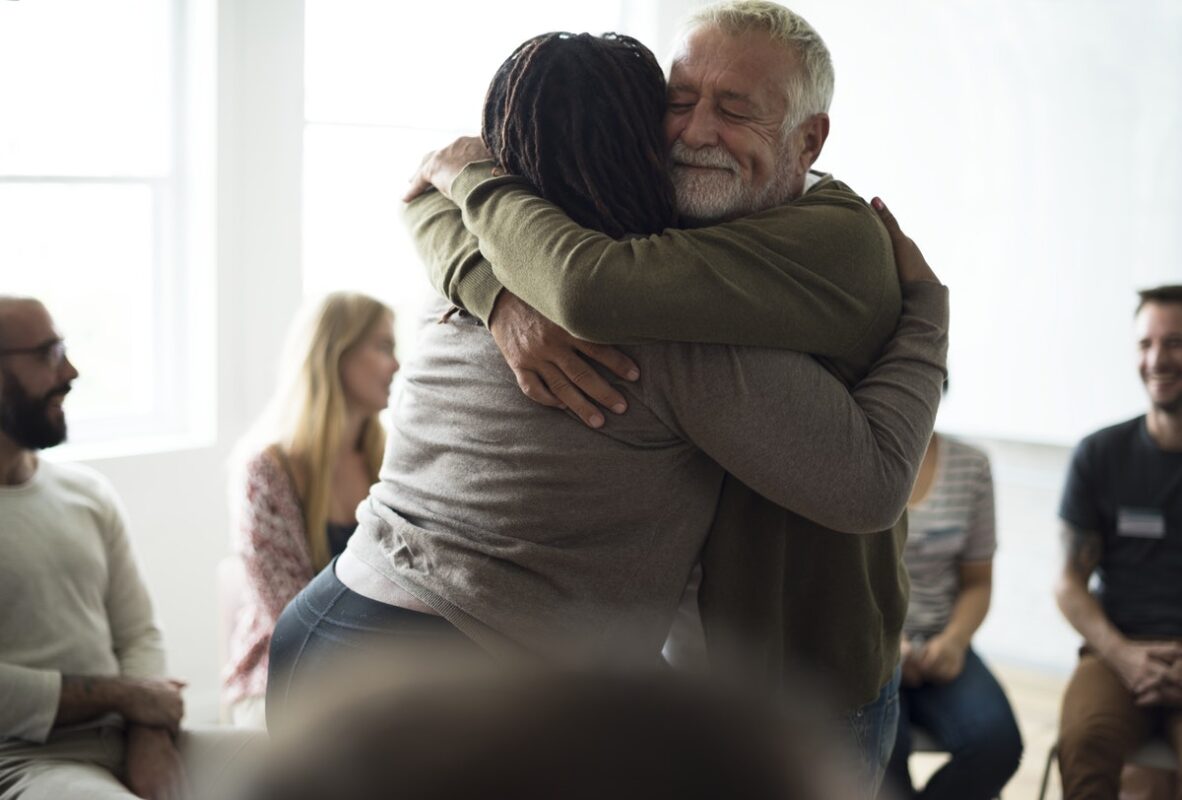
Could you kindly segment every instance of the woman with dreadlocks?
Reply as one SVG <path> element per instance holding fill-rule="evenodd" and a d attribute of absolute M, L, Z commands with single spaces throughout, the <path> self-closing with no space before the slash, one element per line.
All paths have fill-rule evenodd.
<path fill-rule="evenodd" d="M 542 196 L 563 209 L 574 221 L 615 238 L 658 233 L 677 224 L 675 199 L 668 172 L 662 123 L 665 101 L 665 80 L 654 55 L 635 38 L 613 33 L 598 37 L 589 34 L 547 33 L 526 41 L 500 66 L 491 83 L 483 109 L 482 138 L 495 161 L 508 173 L 525 177 Z"/>
<path fill-rule="evenodd" d="M 946 296 L 935 286 L 908 313 L 864 384 L 851 392 L 809 357 L 783 350 L 666 343 L 638 346 L 630 354 L 644 371 L 645 381 L 622 386 L 630 411 L 595 430 L 523 398 L 486 326 L 465 313 L 423 328 L 394 417 L 381 479 L 358 509 L 359 526 L 345 552 L 288 605 L 273 636 L 266 714 L 272 726 L 313 687 L 323 694 L 322 669 L 345 654 L 446 642 L 497 657 L 573 662 L 654 663 L 712 519 L 726 470 L 782 505 L 839 530 L 870 531 L 888 527 L 902 511 L 931 428 L 943 374 Z M 673 193 L 666 170 L 661 125 L 665 81 L 651 52 L 629 37 L 556 34 L 535 37 L 516 50 L 495 75 L 485 105 L 483 133 L 500 171 L 518 176 L 582 223 L 639 245 L 675 223 Z M 471 239 L 452 226 L 435 245 L 466 252 Z M 540 199 L 542 216 L 556 208 Z"/>

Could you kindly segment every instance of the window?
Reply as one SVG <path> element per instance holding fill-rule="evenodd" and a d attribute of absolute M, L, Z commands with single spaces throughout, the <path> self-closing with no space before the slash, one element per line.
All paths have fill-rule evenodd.
<path fill-rule="evenodd" d="M 407 181 L 425 153 L 462 134 L 477 134 L 485 89 L 496 68 L 525 38 L 549 30 L 605 32 L 619 30 L 652 42 L 655 31 L 633 22 L 629 5 L 623 2 L 576 3 L 532 0 L 511 4 L 393 4 L 370 0 L 305 0 L 304 259 L 304 290 L 310 296 L 341 288 L 360 289 L 383 299 L 398 310 L 400 349 L 405 357 L 425 301 L 433 295 L 400 218 L 400 199 Z"/>
<path fill-rule="evenodd" d="M 0 200 L 4 234 L 0 239 L 0 284 L 5 292 L 34 295 L 46 303 L 67 340 L 71 358 L 82 373 L 70 401 L 71 442 L 80 443 L 194 433 L 199 416 L 213 413 L 204 393 L 195 391 L 198 363 L 191 301 L 195 296 L 187 270 L 185 207 L 189 196 L 184 172 L 186 141 L 181 124 L 186 98 L 180 30 L 188 9 L 184 3 L 153 0 L 26 2 L 0 4 Z"/>

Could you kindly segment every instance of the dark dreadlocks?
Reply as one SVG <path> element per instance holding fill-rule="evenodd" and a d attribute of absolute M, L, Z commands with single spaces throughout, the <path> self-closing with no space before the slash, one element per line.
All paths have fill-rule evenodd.
<path fill-rule="evenodd" d="M 655 234 L 676 223 L 676 205 L 668 174 L 662 122 L 666 99 L 664 77 L 654 55 L 635 38 L 611 33 L 600 36 L 554 32 L 527 39 L 500 67 L 492 81 L 485 100 L 482 131 L 483 142 L 501 167 L 530 181 L 543 197 L 559 206 L 580 224 L 618 238 L 627 234 Z"/>

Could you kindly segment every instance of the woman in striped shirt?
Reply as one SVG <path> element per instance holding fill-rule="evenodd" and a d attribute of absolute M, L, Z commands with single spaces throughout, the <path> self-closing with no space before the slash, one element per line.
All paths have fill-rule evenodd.
<path fill-rule="evenodd" d="M 1016 771 L 1023 747 L 1012 709 L 1000 685 L 970 646 L 971 638 L 985 618 L 990 604 L 993 554 L 996 548 L 993 486 L 989 461 L 984 451 L 936 433 L 928 446 L 909 504 L 909 532 L 903 558 L 911 580 L 911 592 L 901 648 L 902 676 L 899 723 L 894 753 L 887 771 L 887 781 L 902 798 L 994 798 Z M 924 727 L 952 757 L 919 791 L 915 791 L 908 769 L 912 723 Z"/>

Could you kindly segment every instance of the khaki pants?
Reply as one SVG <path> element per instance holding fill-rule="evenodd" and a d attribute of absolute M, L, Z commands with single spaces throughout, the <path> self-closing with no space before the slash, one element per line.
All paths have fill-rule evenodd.
<path fill-rule="evenodd" d="M 1182 788 L 1177 784 L 1177 772 L 1140 766 L 1133 764 L 1126 764 L 1122 773 L 1120 800 L 1176 800 L 1175 792 L 1182 792 Z M 1182 797 L 1181 793 L 1176 797 Z"/>
<path fill-rule="evenodd" d="M 86 798 L 128 800 L 135 797 L 119 779 L 123 769 L 125 741 L 123 730 L 118 726 L 106 725 L 99 727 L 53 733 L 45 744 L 6 742 L 0 745 L 0 800 L 55 800 L 59 798 Z"/>
<path fill-rule="evenodd" d="M 52 734 L 46 744 L 0 741 L 0 800 L 71 800 L 76 797 L 91 800 L 135 800 L 136 796 L 122 783 L 125 755 L 125 735 L 121 726 L 114 724 Z M 266 738 L 262 732 L 227 728 L 182 730 L 178 742 L 192 798 L 227 798 L 265 746 Z"/>
<path fill-rule="evenodd" d="M 1136 706 L 1132 694 L 1112 670 L 1090 651 L 1084 651 L 1064 695 L 1059 734 L 1059 760 L 1064 796 L 1067 800 L 1116 800 L 1119 795 L 1121 772 L 1125 757 L 1151 735 L 1164 735 L 1182 759 L 1182 709 L 1161 707 L 1143 708 Z"/>

